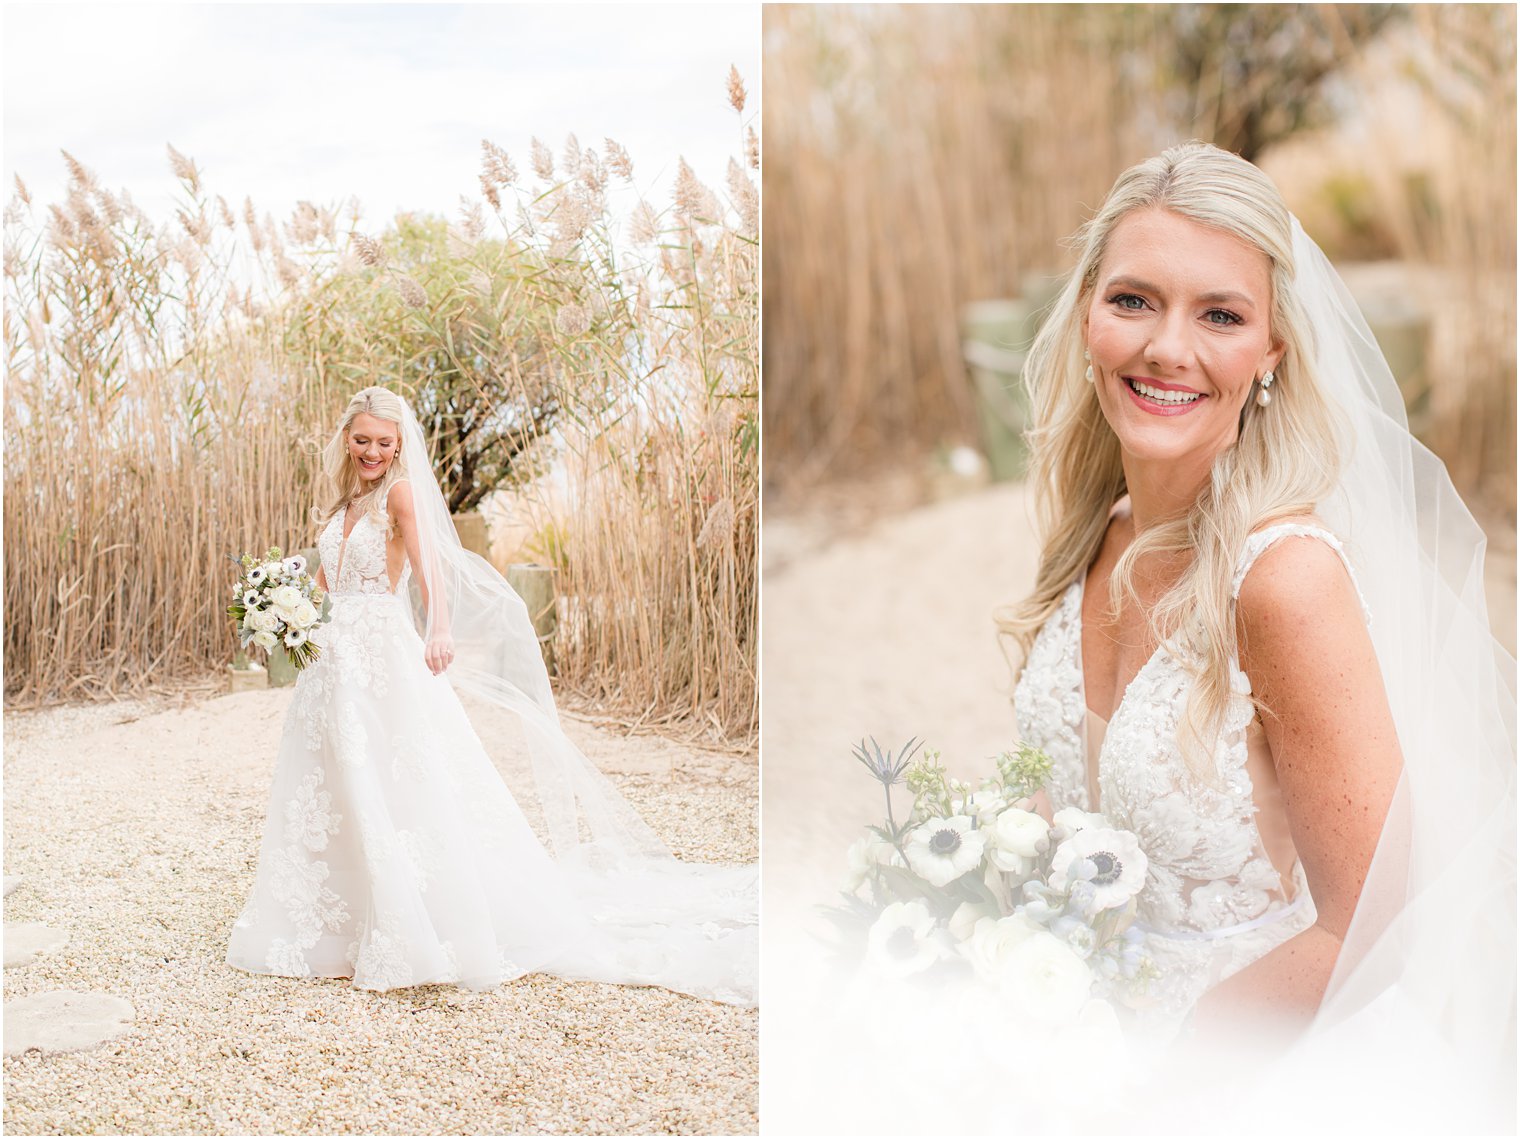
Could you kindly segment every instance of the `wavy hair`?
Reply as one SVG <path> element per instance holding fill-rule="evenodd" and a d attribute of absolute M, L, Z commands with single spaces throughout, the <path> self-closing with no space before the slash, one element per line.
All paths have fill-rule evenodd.
<path fill-rule="evenodd" d="M 313 519 L 322 526 L 356 499 L 364 504 L 364 509 L 384 522 L 389 536 L 392 523 L 383 509 L 391 486 L 406 477 L 406 465 L 411 457 L 403 453 L 400 440 L 404 408 L 400 397 L 385 387 L 373 386 L 359 391 L 351 398 L 342 415 L 335 433 L 322 451 L 317 504 L 313 509 Z M 386 472 L 373 487 L 367 490 L 349 454 L 348 439 L 352 423 L 358 415 L 364 413 L 395 424 L 397 433 L 397 452 Z"/>
<path fill-rule="evenodd" d="M 1339 420 L 1317 381 L 1311 326 L 1295 294 L 1291 215 L 1273 183 L 1251 163 L 1211 145 L 1195 141 L 1171 147 L 1121 173 L 1099 211 L 1071 240 L 1079 259 L 1031 347 L 1024 371 L 1032 411 L 1030 475 L 1043 543 L 1034 591 L 1020 603 L 998 610 L 997 624 L 1025 658 L 1036 635 L 1072 582 L 1085 573 L 1100 549 L 1113 505 L 1127 492 L 1119 442 L 1100 409 L 1095 388 L 1084 380 L 1082 325 L 1114 227 L 1132 210 L 1158 207 L 1242 239 L 1270 260 L 1272 342 L 1284 348 L 1268 408 L 1247 395 L 1235 443 L 1216 456 L 1208 481 L 1186 513 L 1138 532 L 1109 579 L 1109 604 L 1116 614 L 1127 603 L 1140 604 L 1135 565 L 1149 554 L 1187 561 L 1182 577 L 1146 614 L 1151 637 L 1196 674 L 1185 711 L 1181 743 L 1185 760 L 1196 775 L 1213 784 L 1212 749 L 1231 695 L 1231 663 L 1238 649 L 1232 597 L 1234 571 L 1248 534 L 1272 518 L 1311 512 L 1336 484 L 1341 452 Z"/>

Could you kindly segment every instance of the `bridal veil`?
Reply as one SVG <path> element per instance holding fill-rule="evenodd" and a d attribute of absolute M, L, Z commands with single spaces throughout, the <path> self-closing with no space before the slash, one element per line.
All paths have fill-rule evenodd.
<path fill-rule="evenodd" d="M 516 714 L 523 729 L 531 762 L 531 782 L 553 857 L 563 873 L 566 902 L 590 916 L 596 935 L 579 948 L 568 972 L 587 979 L 660 986 L 727 1003 L 755 1004 L 757 986 L 758 868 L 681 862 L 562 730 L 537 635 L 524 602 L 488 561 L 462 547 L 432 467 L 422 427 L 404 400 L 400 459 L 412 487 L 421 563 L 413 569 L 425 584 L 424 599 L 413 616 L 424 639 L 444 633 L 453 638 L 457 655 L 446 673 L 455 690 Z M 527 788 L 513 785 L 514 796 L 528 809 Z"/>

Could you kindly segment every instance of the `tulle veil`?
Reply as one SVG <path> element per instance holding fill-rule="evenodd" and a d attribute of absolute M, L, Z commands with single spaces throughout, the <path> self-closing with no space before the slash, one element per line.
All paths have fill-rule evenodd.
<path fill-rule="evenodd" d="M 445 674 L 456 691 L 516 714 L 531 758 L 532 787 L 511 786 L 515 798 L 536 797 L 569 901 L 593 919 L 594 934 L 562 971 L 589 979 L 660 986 L 727 1003 L 750 1005 L 757 1001 L 758 867 L 691 863 L 678 860 L 629 803 L 562 730 L 540 645 L 525 603 L 489 562 L 462 546 L 430 462 L 426 436 L 405 398 L 399 460 L 412 489 L 421 564 L 412 568 L 425 585 L 413 615 L 424 642 L 437 635 L 451 636 L 457 655 Z"/>
<path fill-rule="evenodd" d="M 1439 1086 L 1457 1104 L 1445 1121 L 1514 1129 L 1516 1069 L 1515 659 L 1491 634 L 1484 592 L 1485 535 L 1462 502 L 1442 462 L 1410 434 L 1401 392 L 1364 318 L 1330 262 L 1294 218 L 1295 287 L 1310 318 L 1321 380 L 1343 418 L 1348 458 L 1334 495 L 1318 511 L 1345 540 L 1372 615 L 1370 627 L 1404 757 L 1404 772 L 1324 1000 L 1311 1030 L 1288 1058 L 1298 1079 L 1318 1079 L 1327 1097 L 1383 1118 L 1396 1129 L 1407 1127 Z M 1423 1073 L 1413 1084 L 1396 1080 L 1398 1071 Z"/>

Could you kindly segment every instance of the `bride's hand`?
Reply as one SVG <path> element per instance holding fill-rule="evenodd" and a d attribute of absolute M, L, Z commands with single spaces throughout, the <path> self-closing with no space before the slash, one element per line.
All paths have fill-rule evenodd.
<path fill-rule="evenodd" d="M 454 642 L 448 634 L 435 635 L 428 641 L 425 651 L 426 664 L 435 675 L 442 673 L 452 662 L 455 656 Z"/>

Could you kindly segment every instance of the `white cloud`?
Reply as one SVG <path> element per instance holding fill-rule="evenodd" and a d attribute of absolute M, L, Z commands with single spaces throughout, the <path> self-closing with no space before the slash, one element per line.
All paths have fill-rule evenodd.
<path fill-rule="evenodd" d="M 530 137 L 537 135 L 559 153 L 567 132 L 599 150 L 610 136 L 632 153 L 639 187 L 664 201 L 680 154 L 712 185 L 721 185 L 727 158 L 741 154 L 741 128 L 724 95 L 728 66 L 736 63 L 751 90 L 751 115 L 759 82 L 759 5 L 397 4 L 80 5 L 8 3 L 4 10 L 4 169 L 7 182 L 19 172 L 40 201 L 61 197 L 66 177 L 58 149 L 67 149 L 111 187 L 125 187 L 155 218 L 165 218 L 176 193 L 164 149 L 168 142 L 200 163 L 208 189 L 284 218 L 300 198 L 333 204 L 354 195 L 364 204 L 366 224 L 376 228 L 400 208 L 452 213 L 461 193 L 477 197 L 481 137 L 505 147 L 525 171 Z"/>

